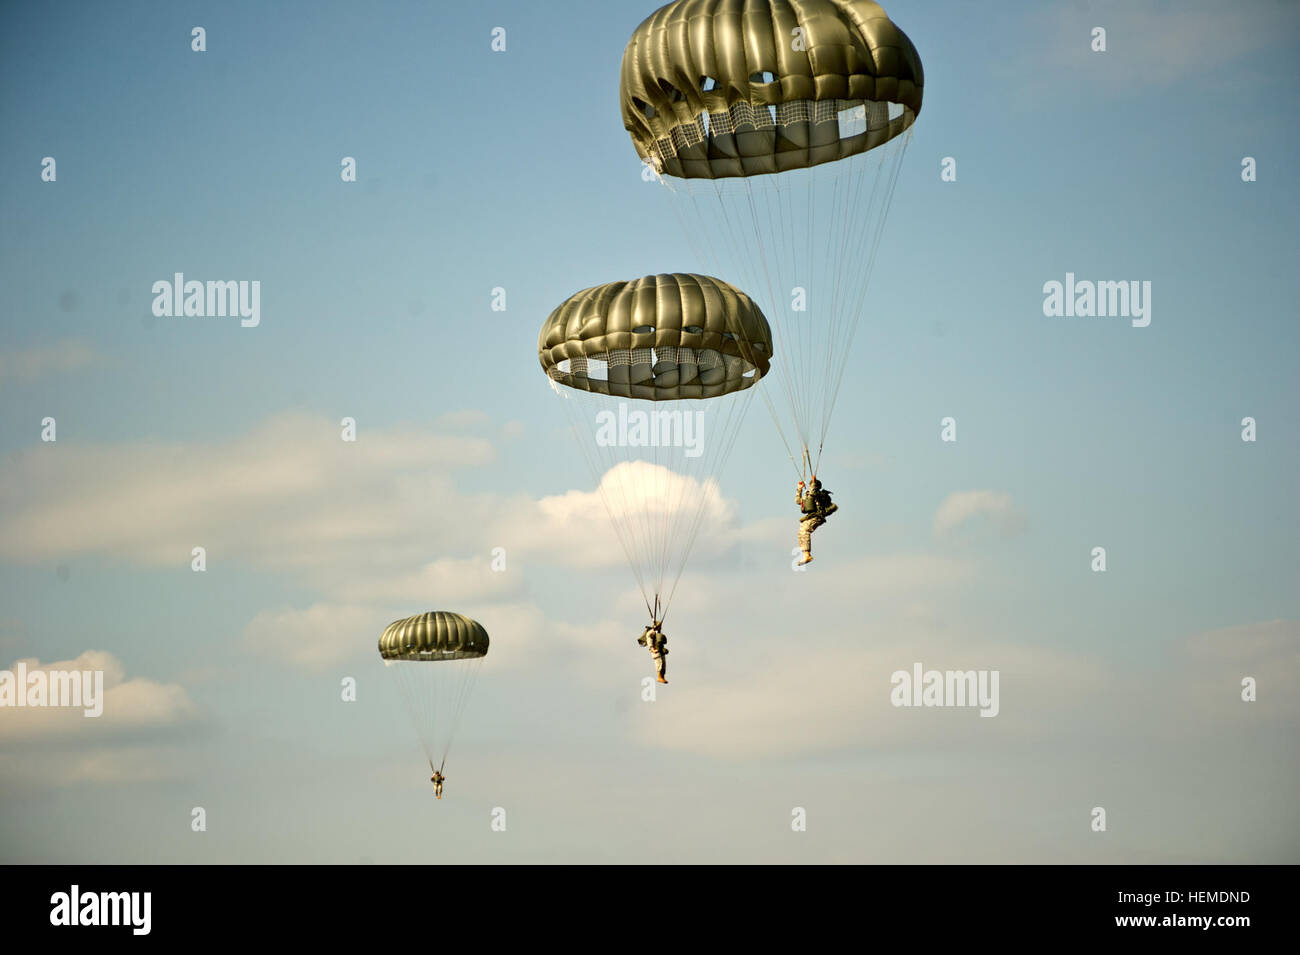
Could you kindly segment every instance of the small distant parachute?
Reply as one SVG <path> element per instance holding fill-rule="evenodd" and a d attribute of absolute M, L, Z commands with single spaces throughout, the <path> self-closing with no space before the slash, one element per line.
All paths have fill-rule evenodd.
<path fill-rule="evenodd" d="M 439 772 L 444 765 L 465 707 L 489 647 L 489 635 L 480 623 L 458 613 L 433 611 L 398 620 L 388 626 L 379 638 L 379 652 L 386 668 L 394 675 L 431 767 Z"/>
<path fill-rule="evenodd" d="M 772 335 L 764 315 L 748 295 L 723 280 L 697 274 L 663 274 L 605 284 L 578 292 L 557 307 L 543 324 L 538 341 L 539 362 L 563 403 L 603 503 L 631 565 L 652 619 L 662 621 L 709 505 L 721 501 L 715 480 L 732 448 L 756 384 L 768 371 L 772 358 Z"/>

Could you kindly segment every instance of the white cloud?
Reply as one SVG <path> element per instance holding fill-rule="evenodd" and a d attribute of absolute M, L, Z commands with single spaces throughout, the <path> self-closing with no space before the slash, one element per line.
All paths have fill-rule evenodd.
<path fill-rule="evenodd" d="M 520 575 L 492 570 L 492 554 L 486 549 L 481 557 L 440 559 L 405 573 L 398 571 L 385 576 L 355 575 L 341 580 L 335 588 L 341 597 L 350 600 L 371 600 L 423 602 L 453 599 L 462 601 L 504 597 L 517 592 L 521 586 Z"/>
<path fill-rule="evenodd" d="M 1015 510 L 1010 495 L 987 490 L 974 490 L 951 493 L 940 505 L 934 517 L 934 530 L 936 534 L 947 534 L 979 517 L 985 517 L 1005 534 L 1012 534 L 1023 530 L 1025 523 L 1024 517 Z"/>
<path fill-rule="evenodd" d="M 548 620 L 526 593 L 531 572 L 557 568 L 622 570 L 627 562 L 602 501 L 602 492 L 619 511 L 623 526 L 667 528 L 666 510 L 678 506 L 703 509 L 702 550 L 707 554 L 733 545 L 735 510 L 712 480 L 697 480 L 645 462 L 624 462 L 605 475 L 596 491 L 575 490 L 538 499 L 523 494 L 463 493 L 459 471 L 493 461 L 493 449 L 484 439 L 362 428 L 355 444 L 342 442 L 336 421 L 282 414 L 246 436 L 207 444 L 157 442 L 93 447 L 65 444 L 20 454 L 0 495 L 0 515 L 9 530 L 0 543 L 0 555 L 16 562 L 63 559 L 75 554 L 102 554 L 148 566 L 188 567 L 192 546 L 206 547 L 209 575 L 231 561 L 284 574 L 320 596 L 305 606 L 270 606 L 253 615 L 243 630 L 244 649 L 306 669 L 322 669 L 372 652 L 377 635 L 390 620 L 433 609 L 452 609 L 478 617 L 508 637 L 493 658 L 525 660 L 543 641 L 560 647 L 584 640 L 584 627 Z M 507 571 L 492 571 L 495 547 L 503 547 Z"/>
<path fill-rule="evenodd" d="M 443 413 L 435 418 L 432 424 L 433 430 L 461 431 L 459 430 L 475 431 L 484 429 L 491 424 L 491 417 L 484 411 L 477 409 L 463 409 Z"/>
<path fill-rule="evenodd" d="M 257 655 L 280 660 L 311 671 L 325 669 L 357 656 L 365 645 L 377 654 L 377 641 L 383 627 L 403 614 L 377 614 L 375 607 L 360 605 L 342 605 L 319 602 L 306 609 L 261 610 L 246 626 L 243 636 L 244 646 Z"/>
<path fill-rule="evenodd" d="M 643 461 L 623 461 L 612 466 L 603 476 L 595 491 L 572 490 L 562 495 L 547 496 L 529 505 L 541 520 L 520 520 L 521 515 L 513 515 L 515 541 L 530 551 L 544 552 L 560 563 L 577 567 L 613 566 L 626 560 L 618 533 L 635 554 L 655 553 L 667 537 L 674 545 L 685 541 L 685 529 L 699 516 L 699 528 L 695 543 L 704 543 L 706 551 L 718 549 L 708 542 L 727 543 L 736 521 L 736 507 L 722 496 L 717 481 L 679 474 L 666 467 Z"/>
<path fill-rule="evenodd" d="M 1168 753 L 1183 752 L 1188 741 L 1266 730 L 1291 731 L 1300 726 L 1300 622 L 1276 621 L 1187 636 L 1173 645 L 1168 663 L 1118 663 L 1090 650 L 1018 645 L 971 627 L 944 607 L 962 605 L 961 588 L 981 580 L 961 564 L 918 556 L 892 571 L 884 559 L 871 570 L 861 561 L 837 569 L 820 580 L 793 574 L 789 589 L 765 591 L 758 601 L 742 587 L 716 579 L 697 581 L 690 598 L 675 609 L 676 625 L 669 624 L 671 684 L 637 728 L 647 745 L 725 760 L 772 759 L 855 749 L 920 754 L 950 749 L 1007 754 L 1040 745 L 1119 750 L 1136 740 L 1167 743 Z M 999 670 L 1000 714 L 992 719 L 979 718 L 974 710 L 895 708 L 889 700 L 891 674 L 920 662 L 926 670 Z M 1261 686 L 1258 703 L 1242 702 L 1240 681 L 1253 675 Z M 707 615 L 708 605 L 725 609 L 723 630 Z M 855 589 L 855 579 L 873 586 Z"/>
<path fill-rule="evenodd" d="M 209 571 L 230 560 L 295 574 L 299 579 L 349 603 L 385 599 L 436 598 L 451 590 L 471 594 L 508 592 L 508 575 L 488 575 L 493 547 L 505 547 L 508 558 L 530 555 L 565 566 L 614 567 L 625 560 L 601 499 L 608 500 L 625 527 L 663 529 L 667 507 L 704 508 L 702 539 L 719 535 L 734 522 L 735 511 L 712 480 L 701 481 L 645 462 L 623 462 L 607 472 L 596 491 L 576 490 L 543 498 L 460 491 L 458 472 L 492 462 L 495 451 L 485 438 L 362 428 L 356 443 L 343 442 L 336 421 L 289 414 L 275 417 L 247 436 L 211 444 L 153 442 L 106 446 L 61 444 L 18 453 L 0 490 L 0 518 L 8 531 L 0 541 L 0 557 L 21 564 L 92 553 L 152 566 L 188 566 L 194 546 L 206 548 Z"/>
<path fill-rule="evenodd" d="M 139 677 L 127 679 L 121 662 L 105 651 L 87 650 L 74 659 L 41 664 L 35 657 L 17 661 L 8 668 L 13 673 L 21 662 L 29 674 L 36 670 L 99 671 L 103 673 L 103 711 L 99 717 L 86 717 L 82 708 L 56 707 L 0 707 L 0 743 L 9 744 L 36 741 L 48 742 L 59 738 L 103 744 L 110 739 L 165 731 L 197 720 L 199 712 L 183 687 L 175 683 L 166 684 Z"/>
<path fill-rule="evenodd" d="M 67 441 L 17 453 L 0 488 L 0 517 L 7 529 L 0 543 L 0 557 L 22 564 L 87 552 L 155 566 L 187 566 L 193 546 L 207 547 L 209 565 L 232 559 L 279 569 L 341 566 L 344 551 L 353 559 L 373 548 L 376 560 L 363 560 L 363 566 L 408 567 L 428 560 L 429 539 L 456 540 L 490 512 L 490 503 L 475 498 L 455 502 L 452 472 L 492 460 L 492 450 L 486 440 L 393 430 L 362 430 L 356 443 L 342 442 L 336 421 L 292 414 L 277 416 L 247 436 L 208 444 L 145 442 L 87 447 Z"/>
<path fill-rule="evenodd" d="M 0 384 L 10 381 L 26 382 L 50 374 L 66 373 L 78 370 L 105 359 L 89 343 L 79 340 L 64 340 L 51 344 L 36 345 L 26 348 L 0 352 Z"/>
<path fill-rule="evenodd" d="M 1190 635 L 1173 645 L 1168 670 L 1172 674 L 1179 697 L 1178 705 L 1149 715 L 1150 722 L 1159 722 L 1168 736 L 1186 734 L 1194 723 L 1201 724 L 1199 732 L 1212 733 L 1232 727 L 1283 726 L 1300 733 L 1300 620 L 1274 620 L 1238 625 Z M 1253 678 L 1257 685 L 1258 699 L 1250 704 L 1241 700 L 1243 678 Z"/>
<path fill-rule="evenodd" d="M 678 513 L 693 514 L 696 509 L 703 509 L 707 520 L 723 524 L 734 518 L 734 508 L 722 498 L 716 481 L 679 474 L 664 466 L 644 461 L 620 461 L 604 473 L 595 492 L 588 493 L 572 492 L 562 496 L 544 498 L 538 503 L 541 511 L 559 524 L 569 524 L 583 519 L 590 513 L 592 505 L 604 506 L 615 519 L 625 521 L 659 521 Z"/>
<path fill-rule="evenodd" d="M 193 755 L 182 744 L 121 745 L 73 750 L 61 749 L 42 751 L 28 749 L 20 751 L 0 751 L 0 778 L 6 788 L 37 790 L 69 786 L 116 784 L 139 785 L 181 779 L 194 770 Z"/>

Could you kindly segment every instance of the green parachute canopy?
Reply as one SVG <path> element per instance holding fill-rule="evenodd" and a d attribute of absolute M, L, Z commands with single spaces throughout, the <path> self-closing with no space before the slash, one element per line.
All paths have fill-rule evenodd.
<path fill-rule="evenodd" d="M 663 401 L 687 398 L 712 398 L 749 388 L 768 371 L 772 353 L 771 329 L 761 311 L 747 295 L 725 281 L 696 274 L 663 274 L 601 285 L 578 292 L 555 309 L 544 323 L 538 339 L 539 361 L 550 379 L 571 388 L 618 397 Z"/>
<path fill-rule="evenodd" d="M 771 323 L 778 358 L 771 381 L 760 389 L 799 478 L 817 471 L 858 325 L 868 306 L 867 291 L 903 156 L 922 104 L 923 70 L 913 43 L 873 0 L 681 0 L 660 8 L 635 29 L 623 53 L 620 86 L 622 121 L 637 151 L 669 195 L 697 260 L 713 273 L 731 276 L 753 295 Z M 854 374 L 866 388 L 872 375 Z"/>
<path fill-rule="evenodd" d="M 922 106 L 923 73 L 920 58 L 910 40 L 873 0 L 679 0 L 656 11 L 635 30 L 623 54 L 620 93 L 623 121 L 640 155 L 665 176 L 711 179 L 772 173 L 839 160 L 872 149 L 910 128 Z M 860 111 L 865 122 L 847 129 L 840 117 Z"/>
<path fill-rule="evenodd" d="M 380 656 L 397 683 L 406 709 L 413 723 L 431 767 L 439 770 L 443 768 L 480 667 L 489 647 L 489 637 L 484 627 L 472 619 L 457 613 L 436 611 L 419 614 L 393 622 L 383 631 L 378 644 Z"/>
<path fill-rule="evenodd" d="M 694 542 L 705 525 L 725 526 L 731 513 L 716 479 L 735 442 L 756 385 L 768 373 L 773 357 L 772 333 L 765 316 L 749 296 L 725 281 L 699 274 L 661 274 L 584 289 L 567 299 L 548 316 L 538 337 L 538 359 L 569 418 L 572 431 L 653 619 L 663 619 Z M 575 541 L 583 536 L 579 515 L 575 515 Z"/>
<path fill-rule="evenodd" d="M 416 615 L 396 621 L 385 629 L 379 640 L 379 653 L 384 660 L 425 661 L 445 661 L 481 658 L 488 653 L 489 637 L 482 625 L 467 617 L 456 613 L 436 611 Z"/>

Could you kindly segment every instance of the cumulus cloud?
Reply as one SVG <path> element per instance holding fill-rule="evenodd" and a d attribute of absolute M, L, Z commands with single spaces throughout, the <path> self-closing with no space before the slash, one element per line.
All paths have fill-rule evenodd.
<path fill-rule="evenodd" d="M 407 567 L 425 557 L 431 532 L 454 539 L 482 515 L 472 498 L 467 507 L 447 508 L 455 489 L 449 475 L 458 469 L 492 460 L 492 446 L 482 439 L 433 435 L 418 431 L 362 429 L 356 442 L 342 442 L 338 422 L 288 413 L 272 419 L 247 436 L 212 443 L 158 442 L 87 446 L 66 442 L 16 453 L 6 467 L 6 481 L 0 488 L 0 516 L 7 528 L 0 542 L 0 557 L 22 564 L 88 552 L 154 566 L 188 565 L 193 546 L 207 547 L 209 562 L 235 558 L 263 567 L 288 569 L 338 563 L 339 550 L 372 544 Z"/>
<path fill-rule="evenodd" d="M 734 509 L 722 498 L 716 481 L 679 474 L 662 465 L 637 460 L 619 462 L 604 473 L 594 493 L 571 492 L 562 496 L 543 498 L 539 504 L 540 510 L 558 524 L 568 524 L 589 514 L 592 505 L 603 506 L 614 519 L 622 521 L 660 521 L 675 514 L 700 510 L 713 522 L 724 523 L 734 518 Z"/>
<path fill-rule="evenodd" d="M 987 490 L 973 490 L 951 493 L 940 505 L 934 517 L 934 532 L 940 535 L 948 534 L 980 517 L 985 518 L 1006 535 L 1022 531 L 1025 525 L 1024 517 L 1014 509 L 1010 495 Z"/>
<path fill-rule="evenodd" d="M 429 609 L 451 609 L 507 622 L 509 654 L 522 660 L 542 638 L 561 646 L 582 639 L 580 626 L 547 622 L 526 591 L 531 571 L 568 568 L 577 573 L 624 568 L 627 558 L 607 516 L 606 501 L 642 551 L 656 543 L 655 534 L 667 532 L 672 511 L 702 518 L 700 541 L 705 554 L 733 546 L 737 511 L 715 484 L 645 462 L 622 462 L 604 475 L 597 488 L 546 496 L 461 491 L 464 470 L 494 461 L 493 446 L 481 437 L 362 427 L 355 443 L 343 442 L 335 420 L 292 414 L 276 416 L 246 436 L 209 443 L 152 442 L 110 446 L 61 445 L 15 454 L 0 494 L 0 517 L 6 524 L 0 556 L 18 563 L 100 554 L 145 566 L 188 567 L 193 546 L 205 547 L 209 574 L 231 561 L 281 574 L 319 595 L 303 605 L 268 606 L 249 619 L 241 643 L 251 653 L 309 669 L 328 667 L 371 651 L 379 629 L 388 621 Z M 485 427 L 478 414 L 455 414 L 442 424 Z M 492 569 L 504 560 L 506 573 Z"/>
<path fill-rule="evenodd" d="M 896 709 L 889 702 L 891 674 L 921 662 L 926 669 L 981 669 L 969 648 L 938 641 L 905 644 L 852 642 L 852 632 L 837 627 L 839 646 L 794 633 L 792 643 L 745 653 L 727 672 L 691 670 L 692 692 L 670 700 L 656 712 L 653 724 L 642 728 L 646 745 L 675 749 L 719 759 L 744 760 L 769 757 L 780 758 L 866 747 L 878 749 L 940 744 L 948 746 L 993 733 L 1004 738 L 1013 727 L 1022 732 L 1034 724 L 1005 712 L 993 720 L 980 719 L 975 710 Z M 978 656 L 994 662 L 986 667 L 1033 665 L 1021 652 L 986 646 Z M 1004 710 L 1007 705 L 1005 683 L 1000 689 Z"/>
<path fill-rule="evenodd" d="M 518 592 L 521 586 L 521 576 L 493 570 L 492 552 L 485 550 L 481 557 L 439 559 L 407 572 L 398 571 L 382 576 L 362 574 L 342 578 L 334 588 L 345 599 L 396 602 L 416 602 L 454 597 L 459 600 L 481 600 L 487 598 L 502 598 Z"/>
<path fill-rule="evenodd" d="M 375 644 L 379 632 L 375 607 L 360 605 L 343 605 L 320 602 L 303 609 L 290 608 L 260 611 L 246 626 L 243 636 L 244 646 L 259 656 L 277 659 L 299 667 L 314 670 L 324 669 L 357 655 L 365 643 Z"/>
<path fill-rule="evenodd" d="M 685 543 L 687 529 L 698 519 L 696 543 L 727 542 L 736 522 L 736 507 L 723 497 L 716 480 L 679 474 L 668 467 L 644 461 L 620 461 L 605 472 L 595 491 L 570 490 L 566 494 L 543 497 L 534 504 L 538 520 L 517 522 L 515 540 L 529 550 L 550 551 L 556 561 L 576 567 L 613 566 L 626 559 L 620 541 L 635 555 L 647 554 Z"/>
<path fill-rule="evenodd" d="M 1169 732 L 1186 731 L 1189 719 L 1198 720 L 1205 730 L 1243 725 L 1288 727 L 1300 733 L 1300 620 L 1273 620 L 1243 624 L 1193 634 L 1173 644 L 1169 656 L 1169 670 L 1176 674 L 1183 705 L 1162 718 Z M 1243 679 L 1254 679 L 1259 697 L 1253 704 L 1242 701 Z"/>
<path fill-rule="evenodd" d="M 73 750 L 62 749 L 43 751 L 27 749 L 20 752 L 0 750 L 0 777 L 4 788 L 39 790 L 58 787 L 109 784 L 128 784 L 137 785 L 176 780 L 184 777 L 193 767 L 193 756 L 180 744 L 121 745 Z"/>
<path fill-rule="evenodd" d="M 0 384 L 8 382 L 27 382 L 46 375 L 73 372 L 105 359 L 89 343 L 79 340 L 71 339 L 48 344 L 35 345 L 26 348 L 0 351 Z"/>
<path fill-rule="evenodd" d="M 81 707 L 0 707 L 0 744 L 35 742 L 47 743 L 58 740 L 85 741 L 100 744 L 116 739 L 156 735 L 198 720 L 199 712 L 183 687 L 173 683 L 161 683 L 141 677 L 127 679 L 122 662 L 106 651 L 87 650 L 74 659 L 41 664 L 37 658 L 18 660 L 7 669 L 16 676 L 19 663 L 24 664 L 28 676 L 35 671 L 103 672 L 103 715 L 88 718 Z"/>
<path fill-rule="evenodd" d="M 491 423 L 491 417 L 485 412 L 478 409 L 461 409 L 444 413 L 435 418 L 432 424 L 432 428 L 437 431 L 458 431 L 462 430 L 471 431 L 483 429 Z"/>
<path fill-rule="evenodd" d="M 273 418 L 247 436 L 211 443 L 155 442 L 94 446 L 67 443 L 16 453 L 0 491 L 0 517 L 8 531 L 0 541 L 0 558 L 23 564 L 82 554 L 102 554 L 148 566 L 188 566 L 194 546 L 205 547 L 209 566 L 231 560 L 296 575 L 300 580 L 351 603 L 465 589 L 470 595 L 506 590 L 506 578 L 489 576 L 493 547 L 505 547 L 508 556 L 535 555 L 558 565 L 587 568 L 616 566 L 626 560 L 606 513 L 606 502 L 636 534 L 666 530 L 665 509 L 702 510 L 704 540 L 734 525 L 735 510 L 712 480 L 703 481 L 645 462 L 623 462 L 606 473 L 595 491 L 577 490 L 541 498 L 460 490 L 459 472 L 492 462 L 495 452 L 486 438 L 390 429 L 361 429 L 356 443 L 341 441 L 338 422 L 288 413 Z"/>
<path fill-rule="evenodd" d="M 660 696 L 651 718 L 636 725 L 645 745 L 725 760 L 771 759 L 855 750 L 925 753 L 959 748 L 969 753 L 1024 753 L 1045 744 L 1081 751 L 1120 751 L 1136 740 L 1160 742 L 1170 755 L 1217 737 L 1238 738 L 1242 732 L 1294 733 L 1300 726 L 1300 622 L 1275 621 L 1189 635 L 1170 645 L 1167 661 L 1124 663 L 1091 649 L 1017 645 L 945 612 L 945 607 L 965 605 L 962 591 L 981 582 L 972 565 L 917 555 L 907 561 L 856 561 L 817 578 L 793 575 L 789 588 L 765 590 L 759 599 L 742 587 L 713 577 L 674 610 L 679 627 L 668 625 L 673 666 L 687 671 L 688 686 Z M 927 670 L 999 670 L 999 715 L 981 719 L 974 709 L 898 708 L 890 704 L 891 674 L 910 670 L 915 662 Z M 1258 703 L 1241 700 L 1241 679 L 1253 675 L 1261 688 Z M 710 606 L 726 608 L 725 627 L 701 627 Z"/>

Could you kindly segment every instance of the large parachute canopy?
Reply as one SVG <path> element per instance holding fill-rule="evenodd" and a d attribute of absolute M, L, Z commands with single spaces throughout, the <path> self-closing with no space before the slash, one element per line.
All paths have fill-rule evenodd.
<path fill-rule="evenodd" d="M 656 11 L 635 30 L 623 54 L 620 94 L 623 122 L 637 151 L 669 189 L 698 258 L 717 271 L 742 277 L 772 320 L 782 358 L 776 374 L 789 411 L 780 412 L 764 394 L 798 471 L 815 470 L 866 294 L 866 288 L 903 153 L 922 103 L 923 75 L 920 59 L 910 40 L 872 0 L 680 0 Z"/>
<path fill-rule="evenodd" d="M 704 518 L 725 516 L 726 509 L 715 480 L 731 449 L 755 385 L 769 371 L 773 347 L 770 326 L 750 297 L 725 281 L 698 274 L 661 274 L 584 289 L 560 304 L 543 323 L 538 340 L 538 360 L 563 402 L 599 495 L 631 565 L 651 616 L 662 619 Z"/>
<path fill-rule="evenodd" d="M 482 658 L 488 653 L 489 637 L 481 624 L 461 614 L 439 611 L 421 614 L 395 621 L 385 629 L 379 640 L 379 653 L 385 661 L 409 661 L 434 662 Z"/>
<path fill-rule="evenodd" d="M 394 675 L 431 767 L 442 770 L 480 666 L 489 649 L 489 636 L 480 623 L 458 613 L 433 611 L 395 621 L 384 630 L 378 641 L 379 654 L 385 665 Z"/>
<path fill-rule="evenodd" d="M 761 311 L 746 294 L 725 282 L 705 276 L 690 274 L 671 274 L 610 283 L 574 294 L 551 313 L 539 334 L 539 359 L 549 378 L 571 388 L 619 397 L 661 401 L 689 398 L 711 398 L 749 388 L 768 371 L 772 349 L 770 328 Z"/>

